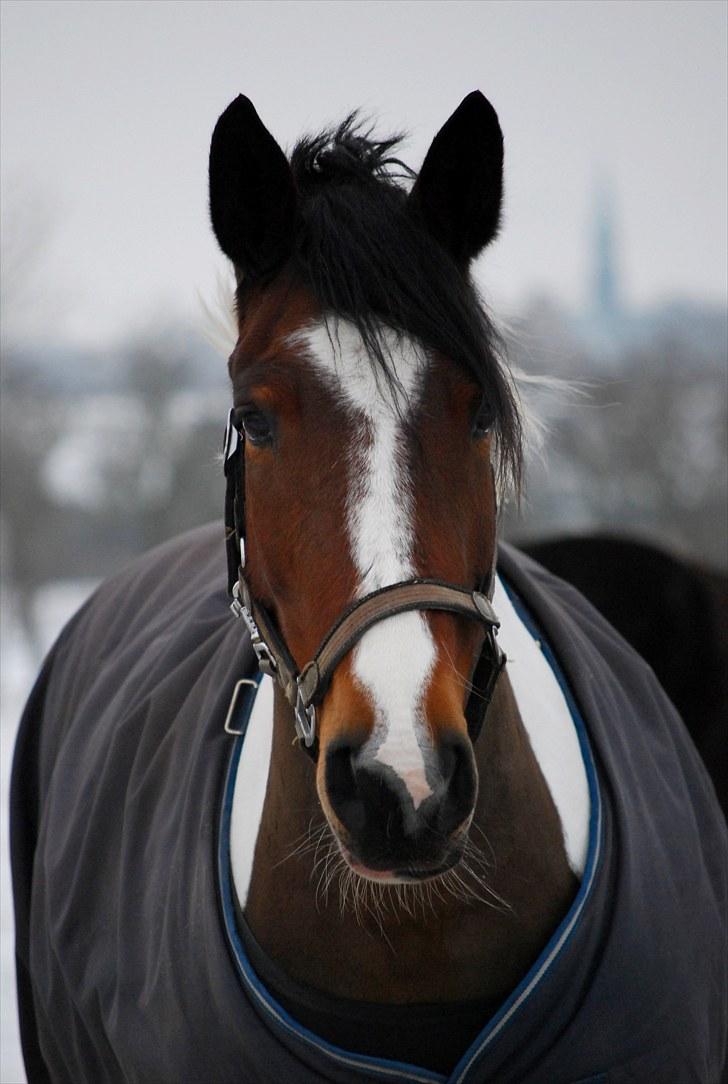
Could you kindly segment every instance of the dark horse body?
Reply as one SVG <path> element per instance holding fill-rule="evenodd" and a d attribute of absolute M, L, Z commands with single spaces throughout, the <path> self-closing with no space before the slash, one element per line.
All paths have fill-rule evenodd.
<path fill-rule="evenodd" d="M 728 814 L 728 577 L 643 541 L 607 535 L 557 537 L 523 544 L 522 549 L 551 571 L 579 589 L 650 665 L 684 721 L 710 773 L 724 813 Z"/>
<path fill-rule="evenodd" d="M 678 716 L 649 669 L 579 594 L 497 540 L 497 498 L 520 474 L 520 421 L 516 396 L 469 277 L 469 263 L 498 230 L 504 145 L 494 110 L 477 92 L 467 97 L 436 137 L 410 192 L 398 183 L 392 141 L 376 142 L 351 123 L 297 145 L 289 163 L 247 99 L 237 98 L 217 122 L 210 157 L 212 226 L 237 275 L 238 340 L 229 361 L 233 398 L 225 445 L 228 582 L 238 623 L 227 613 L 221 532 L 213 526 L 174 540 L 105 584 L 68 625 L 45 664 L 21 723 L 13 772 L 11 825 L 21 1031 L 31 1082 L 178 1084 L 369 1082 L 572 1084 L 589 1080 L 715 1081 L 725 1060 L 728 839 L 710 782 Z M 254 738 L 263 733 L 269 752 L 255 754 Z"/>

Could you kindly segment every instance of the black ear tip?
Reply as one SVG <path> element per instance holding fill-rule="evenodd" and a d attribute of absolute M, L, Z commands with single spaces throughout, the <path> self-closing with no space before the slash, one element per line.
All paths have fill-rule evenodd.
<path fill-rule="evenodd" d="M 456 111 L 456 114 L 466 116 L 472 122 L 499 127 L 498 117 L 496 111 L 491 103 L 480 90 L 474 90 L 465 97 Z"/>
<path fill-rule="evenodd" d="M 231 130 L 249 124 L 252 119 L 259 121 L 258 114 L 250 99 L 240 93 L 226 108 L 220 116 L 216 124 L 216 129 Z"/>
<path fill-rule="evenodd" d="M 238 94 L 236 98 L 230 103 L 229 109 L 233 109 L 240 114 L 250 115 L 252 114 L 257 116 L 257 113 L 251 100 L 246 95 Z"/>

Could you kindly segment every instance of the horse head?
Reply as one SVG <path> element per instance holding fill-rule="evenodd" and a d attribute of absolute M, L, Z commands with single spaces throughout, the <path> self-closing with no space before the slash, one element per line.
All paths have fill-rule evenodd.
<path fill-rule="evenodd" d="M 498 489 L 508 477 L 518 479 L 520 460 L 519 416 L 508 377 L 499 359 L 497 337 L 470 281 L 469 264 L 497 233 L 501 207 L 503 142 L 496 114 L 483 95 L 470 93 L 437 134 L 416 178 L 394 155 L 397 140 L 377 140 L 351 116 L 339 127 L 298 143 L 289 161 L 246 98 L 238 96 L 216 123 L 210 154 L 210 204 L 214 234 L 236 269 L 238 340 L 229 362 L 234 401 L 234 425 L 242 437 L 245 522 L 244 590 L 265 615 L 299 671 L 351 609 L 398 583 L 418 581 L 455 585 L 467 598 L 485 599 L 494 564 Z M 320 804 L 348 864 L 363 877 L 393 882 L 428 879 L 454 866 L 463 851 L 479 785 L 472 746 L 479 726 L 477 667 L 488 631 L 464 612 L 425 603 L 384 612 L 356 635 L 333 667 L 316 710 L 316 785 Z"/>

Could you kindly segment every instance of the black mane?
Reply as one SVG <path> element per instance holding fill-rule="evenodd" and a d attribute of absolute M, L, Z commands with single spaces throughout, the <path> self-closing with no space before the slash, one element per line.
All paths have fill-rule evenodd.
<path fill-rule="evenodd" d="M 356 326 L 372 359 L 387 380 L 396 380 L 381 332 L 383 326 L 405 333 L 427 347 L 467 367 L 482 388 L 493 413 L 498 446 L 501 480 L 519 487 L 521 475 L 521 422 L 511 383 L 501 359 L 501 342 L 469 278 L 427 230 L 408 204 L 408 190 L 402 182 L 416 178 L 414 172 L 392 153 L 401 141 L 400 135 L 378 140 L 351 113 L 339 126 L 298 141 L 291 155 L 291 166 L 297 192 L 298 216 L 293 262 L 296 275 L 313 294 L 325 312 L 345 317 Z"/>
<path fill-rule="evenodd" d="M 389 151 L 397 147 L 403 140 L 403 135 L 398 134 L 382 140 L 373 139 L 373 129 L 364 127 L 356 112 L 352 112 L 335 128 L 326 129 L 316 135 L 303 137 L 295 146 L 291 158 L 291 165 L 299 190 L 305 190 L 311 180 L 331 181 L 356 180 L 363 184 L 376 179 L 390 180 L 400 175 L 413 180 L 416 174 L 400 159 L 389 155 Z M 403 171 L 398 175 L 391 170 L 392 165 Z"/>

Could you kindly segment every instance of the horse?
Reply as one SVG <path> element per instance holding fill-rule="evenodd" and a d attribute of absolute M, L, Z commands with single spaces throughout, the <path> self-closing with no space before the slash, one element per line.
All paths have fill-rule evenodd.
<path fill-rule="evenodd" d="M 639 539 L 599 533 L 588 535 L 566 535 L 522 543 L 520 548 L 550 570 L 580 590 L 651 666 L 659 681 L 675 705 L 707 767 L 724 813 L 728 817 L 728 744 L 724 738 L 728 713 L 728 575 L 675 554 L 662 547 Z"/>
<path fill-rule="evenodd" d="M 46 659 L 21 721 L 13 768 L 11 826 L 20 1020 L 25 1061 L 32 1082 L 455 1082 L 716 1081 L 726 1056 L 726 829 L 701 761 L 652 672 L 577 592 L 497 538 L 499 505 L 520 484 L 523 418 L 496 331 L 472 283 L 471 263 L 499 231 L 504 142 L 495 109 L 480 92 L 472 92 L 438 131 L 416 175 L 398 157 L 396 138 L 380 139 L 355 117 L 298 142 L 288 158 L 245 96 L 233 100 L 214 126 L 209 163 L 211 226 L 236 275 L 237 341 L 229 360 L 232 403 L 224 440 L 225 527 L 202 527 L 149 552 L 102 586 L 71 621 Z"/>

